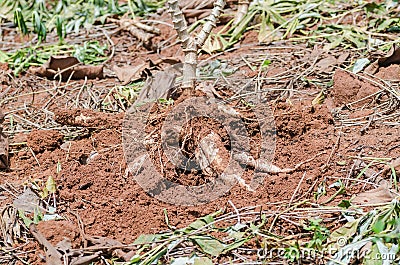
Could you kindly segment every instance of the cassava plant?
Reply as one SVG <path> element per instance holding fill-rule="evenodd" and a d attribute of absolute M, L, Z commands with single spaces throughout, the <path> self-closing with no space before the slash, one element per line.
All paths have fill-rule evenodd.
<path fill-rule="evenodd" d="M 222 11 L 225 4 L 225 0 L 218 0 L 214 3 L 214 7 L 210 15 L 206 18 L 206 22 L 197 36 L 193 36 L 189 34 L 188 29 L 187 22 L 180 8 L 177 0 L 169 0 L 168 3 L 175 30 L 177 31 L 178 37 L 182 44 L 182 48 L 184 53 L 183 78 L 181 87 L 184 93 L 192 94 L 195 88 L 197 61 L 197 54 L 200 48 L 202 47 L 209 36 L 213 28 L 215 28 L 217 20 L 221 14 Z"/>

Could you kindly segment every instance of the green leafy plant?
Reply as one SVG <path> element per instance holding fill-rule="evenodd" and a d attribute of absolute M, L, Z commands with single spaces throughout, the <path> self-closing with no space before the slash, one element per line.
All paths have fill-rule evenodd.
<path fill-rule="evenodd" d="M 163 5 L 165 1 L 160 1 L 130 0 L 120 6 L 118 0 L 64 0 L 52 1 L 36 0 L 32 1 L 24 0 L 5 0 L 0 2 L 0 16 L 10 21 L 13 21 L 23 35 L 34 33 L 37 35 L 39 42 L 46 40 L 48 33 L 55 31 L 61 41 L 66 35 L 72 32 L 78 33 L 81 28 L 88 28 L 97 23 L 104 23 L 107 17 L 118 15 L 122 15 L 130 11 L 133 14 L 142 16 L 150 12 L 154 12 L 155 10 Z"/>
<path fill-rule="evenodd" d="M 244 17 L 237 23 L 233 23 L 233 19 L 220 30 L 216 33 L 211 33 L 210 37 L 206 40 L 203 50 L 209 53 L 226 50 L 231 47 L 241 39 L 246 31 L 257 29 L 259 42 L 268 43 L 277 40 L 289 39 L 293 41 L 303 41 L 307 40 L 310 45 L 319 42 L 323 39 L 327 42 L 324 48 L 327 50 L 333 49 L 339 46 L 346 48 L 363 48 L 372 43 L 379 43 L 379 38 L 384 39 L 388 37 L 384 32 L 397 32 L 400 28 L 400 20 L 397 15 L 396 4 L 390 3 L 393 1 L 384 1 L 381 3 L 370 3 L 366 1 L 359 2 L 356 6 L 350 1 L 335 0 L 331 1 L 311 0 L 292 1 L 280 0 L 266 0 L 264 1 L 253 1 Z M 354 23 L 337 23 L 346 17 L 353 14 L 358 14 L 369 18 L 369 24 L 360 26 Z"/>
<path fill-rule="evenodd" d="M 336 252 L 332 260 L 328 262 L 329 265 L 338 264 L 347 264 L 352 260 L 356 259 L 363 264 L 391 264 L 394 260 L 399 259 L 400 227 L 400 202 L 396 199 L 384 206 L 372 210 L 361 217 L 353 221 L 346 224 L 333 232 L 328 239 L 330 243 L 326 249 Z M 365 255 L 355 255 L 363 252 Z"/>
<path fill-rule="evenodd" d="M 236 227 L 218 228 L 213 224 L 216 216 L 220 215 L 223 211 L 219 211 L 200 218 L 192 223 L 187 227 L 170 232 L 155 235 L 142 235 L 138 237 L 134 244 L 142 246 L 131 260 L 129 264 L 141 265 L 154 264 L 161 262 L 165 264 L 162 260 L 164 255 L 180 245 L 189 242 L 197 246 L 197 251 L 189 257 L 181 257 L 175 264 L 179 261 L 197 260 L 197 262 L 209 262 L 207 263 L 197 263 L 200 264 L 212 264 L 208 258 L 203 260 L 199 259 L 197 253 L 204 255 L 205 254 L 213 257 L 217 257 L 223 254 L 233 250 L 241 246 L 250 239 L 247 237 L 240 237 L 235 239 L 230 243 L 226 243 L 210 235 L 213 232 L 219 231 L 220 232 L 226 232 L 235 230 Z M 173 229 L 169 224 L 167 212 L 165 214 L 166 222 L 169 227 Z"/>
<path fill-rule="evenodd" d="M 98 64 L 104 62 L 107 58 L 105 54 L 108 45 L 102 45 L 97 41 L 90 41 L 88 42 L 84 42 L 83 45 L 43 45 L 38 45 L 21 49 L 15 52 L 4 53 L 0 51 L 0 63 L 8 63 L 9 67 L 14 70 L 14 74 L 17 75 L 22 71 L 27 69 L 31 66 L 39 66 L 47 62 L 50 56 L 65 55 L 70 55 L 74 56 L 83 63 L 88 64 Z"/>
<path fill-rule="evenodd" d="M 284 254 L 284 258 L 285 258 L 291 261 L 292 262 L 298 261 L 300 258 L 300 256 L 301 250 L 299 245 L 296 241 L 296 244 L 288 247 L 283 250 L 285 250 Z"/>
<path fill-rule="evenodd" d="M 97 41 L 89 41 L 87 42 L 86 42 L 82 45 L 75 45 L 74 47 L 74 51 L 72 55 L 85 64 L 97 64 L 105 61 L 107 58 L 105 55 L 105 51 L 108 49 L 107 45 L 102 45 Z"/>
<path fill-rule="evenodd" d="M 325 226 L 321 225 L 322 219 L 310 219 L 308 224 L 304 226 L 304 229 L 313 233 L 312 239 L 307 243 L 306 247 L 309 248 L 320 250 L 323 248 L 323 244 L 324 244 L 329 236 L 330 232 Z"/>

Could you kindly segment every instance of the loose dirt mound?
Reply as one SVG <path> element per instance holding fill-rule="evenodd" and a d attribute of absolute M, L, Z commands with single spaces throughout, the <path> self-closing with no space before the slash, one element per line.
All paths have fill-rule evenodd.
<path fill-rule="evenodd" d="M 292 104 L 279 102 L 274 111 L 278 131 L 275 164 L 283 168 L 292 167 L 296 164 L 316 156 L 313 161 L 300 167 L 298 171 L 291 174 L 284 173 L 266 176 L 264 185 L 253 193 L 240 186 L 236 186 L 223 198 L 201 207 L 183 207 L 173 206 L 159 202 L 146 194 L 130 175 L 125 174 L 126 167 L 122 150 L 120 128 L 101 130 L 96 130 L 87 138 L 68 142 L 67 146 L 51 151 L 45 150 L 41 153 L 35 153 L 40 165 L 36 164 L 33 156 L 29 153 L 12 158 L 12 164 L 18 164 L 20 169 L 19 178 L 30 174 L 36 179 L 46 180 L 49 175 L 53 175 L 57 183 L 61 214 L 68 216 L 77 225 L 76 218 L 69 212 L 73 211 L 81 216 L 87 234 L 111 237 L 125 243 L 130 243 L 141 233 L 153 233 L 167 228 L 162 210 L 167 209 L 171 226 L 183 227 L 198 217 L 217 210 L 230 200 L 238 207 L 249 205 L 258 205 L 290 200 L 303 174 L 307 172 L 305 179 L 300 185 L 296 197 L 309 197 L 316 181 L 322 177 L 322 168 L 326 163 L 328 154 L 335 142 L 335 131 L 330 113 L 324 105 L 312 107 L 310 102 L 299 101 Z M 42 222 L 39 228 L 49 236 L 59 234 L 65 229 L 61 226 L 55 226 L 53 222 Z M 27 138 L 32 138 L 47 131 L 35 131 Z M 62 165 L 62 171 L 57 175 L 56 167 L 58 160 Z M 323 150 L 327 153 L 315 156 Z M 73 242 L 77 238 L 70 238 Z"/>

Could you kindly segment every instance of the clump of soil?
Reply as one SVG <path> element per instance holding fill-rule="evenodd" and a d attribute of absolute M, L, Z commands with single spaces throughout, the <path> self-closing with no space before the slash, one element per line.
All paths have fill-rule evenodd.
<path fill-rule="evenodd" d="M 73 222 L 65 220 L 54 221 L 50 220 L 52 221 L 40 222 L 37 225 L 38 231 L 42 233 L 49 242 L 54 246 L 64 240 L 69 240 L 72 244 L 72 248 L 79 248 L 81 243 L 80 234 L 76 226 Z"/>
<path fill-rule="evenodd" d="M 369 82 L 365 82 L 354 75 L 346 71 L 338 69 L 335 73 L 333 77 L 333 87 L 331 90 L 331 95 L 336 106 L 338 107 L 351 102 L 362 99 L 367 96 L 379 91 L 379 87 L 374 85 Z"/>
<path fill-rule="evenodd" d="M 375 76 L 385 80 L 396 80 L 396 81 L 400 80 L 400 65 L 396 64 L 393 64 L 387 67 L 381 67 L 377 73 L 376 72 Z"/>
<path fill-rule="evenodd" d="M 333 119 L 331 115 L 325 106 L 317 105 L 308 105 L 298 104 L 291 106 L 286 103 L 278 103 L 276 107 L 277 110 L 281 111 L 281 115 L 276 117 L 277 134 L 282 138 L 289 139 L 300 137 L 313 131 L 323 131 L 327 129 L 333 125 Z"/>
<path fill-rule="evenodd" d="M 116 114 L 112 114 L 100 113 L 92 110 L 84 109 L 75 109 L 71 110 L 63 109 L 59 109 L 55 111 L 55 113 L 57 122 L 63 125 L 67 125 L 81 127 L 104 128 L 113 128 L 121 126 L 123 117 L 123 113 Z"/>
<path fill-rule="evenodd" d="M 36 153 L 39 153 L 44 151 L 47 150 L 49 151 L 54 150 L 60 146 L 62 144 L 63 136 L 62 134 L 55 130 L 34 130 L 28 135 L 27 139 L 27 143 L 30 148 Z"/>

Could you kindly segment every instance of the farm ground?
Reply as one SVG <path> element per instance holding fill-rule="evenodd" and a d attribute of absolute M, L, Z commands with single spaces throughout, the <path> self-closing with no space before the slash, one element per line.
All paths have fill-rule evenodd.
<path fill-rule="evenodd" d="M 322 219 L 322 224 L 331 231 L 347 223 L 338 206 L 341 202 L 357 198 L 353 203 L 366 211 L 374 204 L 389 202 L 398 195 L 397 182 L 391 179 L 391 172 L 383 171 L 390 161 L 400 157 L 400 127 L 399 94 L 400 66 L 396 64 L 380 68 L 374 74 L 354 73 L 348 68 L 358 59 L 366 56 L 365 50 L 323 49 L 323 43 L 312 45 L 290 41 L 276 41 L 267 45 L 258 43 L 255 31 L 249 31 L 230 51 L 200 56 L 201 82 L 214 86 L 223 99 L 228 99 L 245 89 L 257 92 L 271 111 L 276 128 L 275 149 L 272 164 L 282 169 L 296 168 L 288 172 L 266 174 L 263 183 L 253 192 L 238 184 L 217 200 L 198 206 L 181 206 L 164 203 L 148 195 L 136 181 L 132 173 L 127 169 L 122 140 L 124 114 L 131 104 L 121 94 L 122 83 L 116 76 L 114 66 L 148 64 L 147 74 L 168 68 L 170 64 L 165 60 L 154 68 L 150 64 L 160 59 L 171 58 L 175 61 L 182 61 L 183 55 L 168 16 L 159 16 L 161 34 L 153 39 L 153 43 L 158 45 L 158 52 L 150 51 L 142 46 L 126 32 L 111 24 L 106 27 L 107 33 L 98 27 L 89 30 L 87 36 L 74 41 L 97 40 L 101 43 L 112 43 L 113 54 L 104 67 L 104 78 L 61 81 L 39 77 L 29 72 L 15 76 L 6 64 L 1 66 L 0 73 L 0 105 L 6 116 L 2 131 L 8 136 L 10 144 L 10 169 L 0 171 L 1 204 L 4 221 L 6 212 L 16 214 L 10 207 L 29 189 L 40 193 L 49 177 L 53 177 L 56 184 L 56 195 L 47 197 L 41 206 L 52 205 L 56 200 L 56 212 L 63 220 L 38 221 L 37 229 L 54 246 L 65 238 L 70 240 L 72 249 L 88 248 L 89 237 L 109 238 L 93 245 L 98 248 L 114 247 L 119 244 L 130 245 L 142 234 L 153 234 L 186 227 L 199 218 L 222 209 L 228 218 L 224 226 L 234 225 L 239 212 L 243 214 L 242 223 L 259 222 L 262 211 L 266 216 L 265 225 L 270 233 L 284 238 L 299 235 L 305 240 L 311 236 L 304 231 L 304 224 L 311 219 Z M 9 261 L 18 259 L 31 264 L 45 264 L 45 250 L 20 221 L 19 231 L 12 233 L 15 250 Z M 252 250 L 262 248 L 264 242 L 254 239 L 244 244 L 238 255 L 224 254 L 212 259 L 216 263 L 257 261 L 257 253 Z M 13 42 L 12 49 L 25 45 L 14 30 L 3 32 L 5 40 L 0 45 L 1 49 Z M 382 186 L 376 179 L 387 179 L 384 195 L 357 196 Z M 171 253 L 164 262 L 191 252 L 195 247 L 189 243 L 180 253 Z M 208 70 L 216 65 L 216 69 L 232 72 L 224 77 Z M 105 252 L 101 253 L 107 260 L 112 256 L 121 258 L 122 254 Z M 315 100 L 322 90 L 326 98 L 316 104 Z M 240 106 L 241 102 L 240 98 L 229 101 L 233 105 Z M 222 240 L 227 236 L 221 232 L 212 235 Z M 265 60 L 271 61 L 267 67 L 261 67 Z M 251 169 L 245 172 L 244 178 L 252 174 Z M 125 255 L 134 248 L 130 246 L 125 249 Z M 200 119 L 198 127 L 206 126 Z M 397 93 L 397 99 L 390 94 Z"/>

